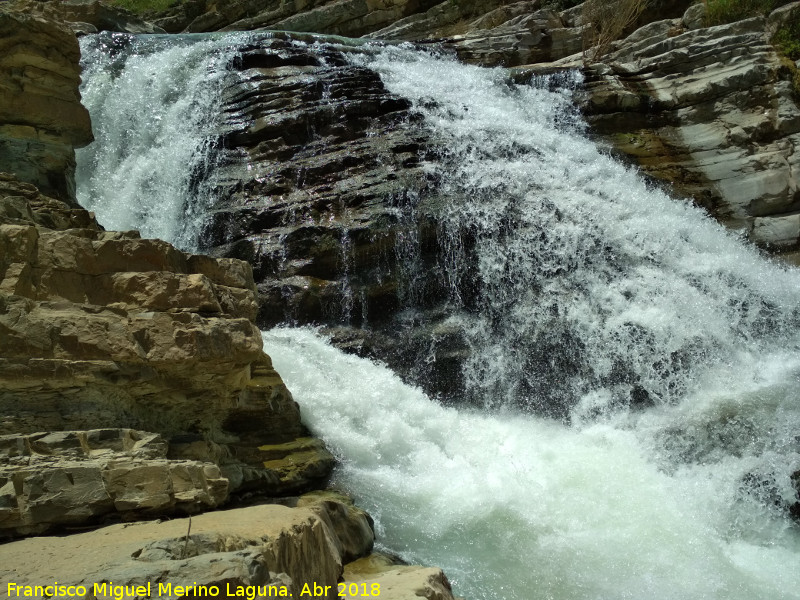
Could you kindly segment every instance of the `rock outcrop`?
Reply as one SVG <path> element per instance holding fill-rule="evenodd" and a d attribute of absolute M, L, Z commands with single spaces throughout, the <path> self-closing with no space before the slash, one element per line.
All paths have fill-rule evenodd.
<path fill-rule="evenodd" d="M 400 565 L 382 555 L 370 555 L 374 538 L 367 516 L 343 497 L 330 492 L 293 498 L 284 505 L 271 504 L 207 513 L 188 519 L 127 523 L 65 537 L 31 538 L 0 546 L 0 580 L 20 586 L 40 586 L 52 584 L 82 586 L 97 599 L 118 596 L 121 589 L 127 599 L 140 594 L 130 593 L 131 587 L 145 586 L 145 596 L 164 599 L 192 595 L 192 591 L 176 591 L 176 586 L 189 586 L 216 598 L 212 585 L 219 589 L 219 597 L 295 597 L 313 597 L 338 600 L 341 586 L 355 585 L 359 593 L 349 595 L 405 600 L 422 597 L 431 600 L 454 600 L 449 583 L 440 569 Z M 34 592 L 26 597 L 45 598 L 44 594 Z"/>
<path fill-rule="evenodd" d="M 66 26 L 29 14 L 10 11 L 0 4 L 0 172 L 13 172 L 23 181 L 36 185 L 46 194 L 68 202 L 75 202 L 74 180 L 75 160 L 74 149 L 85 145 L 93 140 L 88 111 L 80 104 L 78 88 L 80 82 L 79 47 L 74 35 Z"/>
<path fill-rule="evenodd" d="M 4 500 L 0 528 L 5 534 L 38 532 L 56 525 L 95 520 L 105 513 L 189 512 L 223 503 L 229 492 L 251 490 L 277 496 L 309 488 L 324 481 L 334 464 L 331 455 L 302 426 L 297 406 L 261 348 L 261 334 L 253 322 L 257 309 L 251 268 L 241 261 L 188 255 L 161 241 L 140 239 L 136 232 L 104 232 L 90 213 L 42 195 L 33 187 L 6 175 L 0 177 L 0 432 L 4 452 L 0 456 L 0 485 Z M 76 511 L 68 506 L 68 491 L 61 486 L 94 499 Z"/>
<path fill-rule="evenodd" d="M 38 17 L 65 23 L 78 35 L 82 35 L 106 31 L 140 34 L 150 34 L 167 33 L 164 29 L 142 19 L 130 11 L 116 5 L 96 0 L 7 0 L 14 11 L 33 15 Z"/>
<path fill-rule="evenodd" d="M 46 582 L 83 586 L 97 598 L 110 598 L 115 594 L 108 586 L 150 586 L 149 598 L 173 598 L 185 595 L 175 590 L 176 586 L 218 586 L 221 597 L 232 597 L 240 586 L 245 597 L 248 586 L 276 587 L 275 597 L 284 588 L 283 597 L 314 597 L 310 594 L 301 595 L 305 586 L 328 588 L 314 596 L 333 600 L 339 598 L 337 585 L 347 556 L 341 550 L 347 547 L 358 556 L 368 554 L 372 548 L 373 534 L 364 514 L 332 496 L 321 503 L 312 498 L 295 499 L 303 506 L 264 505 L 207 513 L 187 519 L 121 524 L 66 537 L 32 538 L 0 546 L 0 579 L 22 586 L 42 585 Z M 339 537 L 340 531 L 360 531 L 360 536 L 344 540 Z M 255 597 L 268 597 L 268 593 L 255 593 Z"/>
<path fill-rule="evenodd" d="M 437 152 L 438 145 L 405 100 L 388 92 L 375 71 L 348 62 L 342 52 L 332 47 L 308 48 L 277 35 L 242 49 L 238 65 L 240 82 L 229 89 L 224 104 L 220 165 L 214 175 L 219 194 L 201 238 L 201 246 L 212 255 L 239 258 L 253 265 L 259 293 L 259 324 L 265 328 L 281 322 L 325 324 L 340 345 L 387 361 L 403 373 L 413 369 L 434 392 L 452 385 L 457 341 L 437 329 L 436 361 L 423 361 L 418 344 L 431 350 L 431 332 L 440 327 L 448 289 L 444 277 L 419 278 L 419 272 L 440 268 L 434 207 L 444 199 L 437 191 L 437 182 L 423 169 L 423 162 Z M 421 264 L 408 264 L 411 256 Z M 415 315 L 403 311 L 413 306 Z"/>
<path fill-rule="evenodd" d="M 440 569 L 435 568 L 397 564 L 392 558 L 378 552 L 348 564 L 344 570 L 344 584 L 348 590 L 352 584 L 358 590 L 380 589 L 380 598 L 392 600 L 401 600 L 417 598 L 424 598 L 428 600 L 449 600 L 452 596 L 452 590 L 449 581 Z"/>
<path fill-rule="evenodd" d="M 702 5 L 693 6 L 682 19 L 663 20 L 648 24 L 623 40 L 603 62 L 588 66 L 585 90 L 578 95 L 593 131 L 614 148 L 632 157 L 646 173 L 671 185 L 679 193 L 692 198 L 726 224 L 743 232 L 754 242 L 774 251 L 796 251 L 800 238 L 800 113 L 794 82 L 797 67 L 779 55 L 770 43 L 770 30 L 775 31 L 777 18 L 793 14 L 800 18 L 800 1 L 780 9 L 769 20 L 760 17 L 715 27 L 702 27 Z"/>

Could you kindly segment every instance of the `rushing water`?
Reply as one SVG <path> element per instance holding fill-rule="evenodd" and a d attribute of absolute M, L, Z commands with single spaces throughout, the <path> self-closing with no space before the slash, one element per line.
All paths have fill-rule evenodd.
<path fill-rule="evenodd" d="M 82 101 L 90 111 L 96 143 L 77 151 L 76 181 L 79 203 L 96 213 L 98 219 L 106 228 L 118 230 L 139 229 L 143 236 L 165 239 L 186 250 L 196 249 L 197 231 L 213 189 L 214 133 L 222 89 L 228 76 L 227 66 L 244 39 L 243 34 L 203 39 L 173 36 L 135 36 L 109 33 L 81 38 L 83 72 Z"/>
<path fill-rule="evenodd" d="M 409 99 L 447 149 L 427 167 L 453 200 L 440 208 L 442 268 L 451 284 L 451 325 L 461 328 L 472 352 L 465 368 L 468 392 L 481 400 L 482 409 L 444 408 L 379 365 L 338 352 L 308 329 L 279 329 L 265 333 L 265 346 L 304 410 L 304 418 L 341 459 L 336 480 L 375 516 L 380 543 L 411 561 L 443 565 L 461 595 L 483 599 L 698 599 L 739 600 L 800 598 L 800 530 L 787 511 L 797 499 L 791 476 L 800 469 L 800 273 L 768 261 L 693 208 L 647 186 L 635 172 L 613 161 L 585 138 L 566 91 L 508 84 L 502 71 L 473 68 L 407 48 L 388 48 L 351 57 L 379 71 L 388 89 Z M 209 97 L 222 73 L 214 67 L 235 44 L 221 37 L 209 47 L 206 66 L 184 46 L 167 46 L 135 59 L 139 74 L 172 68 L 187 85 L 196 82 Z M 131 209 L 121 195 L 103 195 L 98 182 L 125 169 L 115 167 L 85 179 L 83 193 L 107 227 L 143 227 L 152 211 Z M 103 90 L 89 104 L 96 127 L 106 128 L 104 112 L 129 67 L 89 71 L 84 96 Z M 205 160 L 207 118 L 186 135 L 195 140 L 162 185 L 182 180 L 183 166 Z M 90 156 L 121 153 L 103 141 L 140 136 L 134 117 L 109 126 Z M 184 194 L 175 215 L 202 211 L 202 195 Z M 200 92 L 176 90 L 166 96 L 175 104 Z M 146 162 L 149 146 L 144 144 L 128 156 L 136 173 L 139 151 Z M 98 210 L 101 205 L 128 219 L 121 226 Z M 461 298 L 464 280 L 471 282 L 475 297 Z M 407 264 L 414 264 L 414 246 L 402 249 Z M 180 241 L 180 225 L 163 236 Z M 146 180 L 160 195 L 161 180 Z M 221 74 L 198 78 L 188 72 Z M 98 65 L 115 64 L 99 56 Z"/>

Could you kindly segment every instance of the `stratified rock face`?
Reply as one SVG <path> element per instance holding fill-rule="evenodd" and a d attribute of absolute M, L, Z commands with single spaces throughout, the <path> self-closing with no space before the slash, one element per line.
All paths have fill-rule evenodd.
<path fill-rule="evenodd" d="M 281 2 L 277 0 L 239 0 L 223 3 L 215 3 L 204 0 L 190 0 L 176 4 L 154 20 L 155 24 L 171 32 L 199 32 L 219 30 L 250 30 L 260 28 L 291 31 L 325 33 L 356 37 L 386 26 L 397 20 L 420 11 L 424 11 L 436 4 L 435 0 L 313 0 L 291 3 Z"/>
<path fill-rule="evenodd" d="M 167 460 L 168 444 L 160 435 L 126 429 L 104 429 L 100 430 L 43 433 L 28 435 L 0 435 L 0 530 L 13 530 L 17 533 L 40 533 L 55 525 L 83 524 L 113 512 L 124 515 L 129 512 L 162 514 L 176 511 L 188 513 L 216 507 L 228 498 L 228 480 L 221 476 L 218 465 L 211 463 Z"/>
<path fill-rule="evenodd" d="M 758 18 L 710 28 L 702 28 L 702 8 L 691 8 L 682 19 L 653 22 L 627 37 L 603 63 L 589 67 L 583 103 L 592 128 L 616 148 L 634 157 L 646 173 L 672 184 L 677 190 L 704 206 L 725 223 L 744 232 L 755 242 L 773 250 L 795 250 L 800 240 L 800 111 L 792 82 L 793 70 L 769 43 L 765 19 Z"/>
<path fill-rule="evenodd" d="M 142 34 L 166 33 L 166 31 L 143 20 L 131 12 L 118 6 L 95 0 L 8 0 L 10 6 L 16 11 L 67 23 L 69 27 L 79 35 L 108 31 Z"/>
<path fill-rule="evenodd" d="M 264 42 L 267 47 L 244 49 L 241 60 L 241 83 L 232 89 L 225 104 L 227 119 L 222 133 L 226 150 L 220 175 L 220 199 L 200 242 L 215 253 L 248 260 L 254 267 L 262 303 L 259 321 L 264 326 L 287 320 L 349 322 L 361 323 L 363 317 L 386 317 L 398 304 L 394 259 L 395 231 L 401 216 L 399 207 L 408 202 L 408 196 L 426 184 L 419 168 L 422 131 L 409 122 L 408 101 L 388 94 L 375 72 L 347 64 L 341 54 L 330 49 L 323 55 L 278 39 Z"/>
<path fill-rule="evenodd" d="M 301 498 L 298 507 L 267 505 L 208 513 L 187 519 L 115 525 L 91 532 L 64 537 L 28 539 L 0 545 L 0 578 L 21 586 L 42 585 L 56 581 L 66 585 L 82 585 L 97 597 L 111 597 L 116 594 L 108 588 L 94 588 L 94 584 L 112 583 L 116 586 L 150 586 L 150 593 L 140 595 L 155 598 L 172 598 L 196 594 L 176 592 L 175 586 L 218 586 L 220 597 L 250 596 L 339 599 L 337 584 L 347 558 L 341 550 L 348 547 L 360 557 L 371 552 L 374 536 L 365 516 L 347 502 L 331 496 L 323 502 Z M 340 537 L 341 533 L 359 531 L 358 537 L 345 540 Z M 272 594 L 246 586 L 274 586 Z M 197 596 L 216 596 L 197 592 Z"/>
<path fill-rule="evenodd" d="M 515 66 L 528 63 L 553 61 L 581 51 L 583 43 L 583 28 L 575 17 L 575 11 L 558 12 L 550 8 L 543 8 L 541 0 L 534 0 L 512 3 L 496 0 L 491 2 L 446 0 L 423 13 L 416 14 L 377 31 L 370 33 L 369 37 L 376 39 L 422 40 L 433 39 L 447 48 L 453 49 L 461 61 L 486 66 Z"/>
<path fill-rule="evenodd" d="M 337 330 L 339 344 L 378 356 L 403 371 L 420 355 L 414 343 L 400 343 L 401 338 L 417 334 L 429 348 L 432 336 L 419 322 L 438 323 L 437 309 L 447 298 L 445 276 L 419 278 L 420 270 L 440 270 L 434 204 L 443 201 L 436 191 L 437 184 L 420 166 L 436 149 L 431 134 L 410 110 L 410 102 L 388 93 L 375 71 L 348 63 L 341 52 L 329 46 L 310 48 L 278 37 L 266 38 L 256 47 L 243 48 L 239 66 L 241 82 L 229 89 L 225 104 L 221 164 L 216 174 L 218 203 L 211 213 L 200 243 L 212 254 L 248 260 L 254 267 L 260 301 L 259 323 L 263 328 L 282 322 L 309 323 L 351 328 Z M 435 366 L 442 385 L 449 379 L 444 370 L 456 364 L 440 356 Z M 413 306 L 416 322 L 413 328 L 403 310 Z"/>
<path fill-rule="evenodd" d="M 80 104 L 78 88 L 80 82 L 79 47 L 72 31 L 54 21 L 22 13 L 10 12 L 0 5 L 0 171 L 15 173 L 22 180 L 36 185 L 46 194 L 67 201 L 75 201 L 74 179 L 75 161 L 74 148 L 83 146 L 93 140 L 88 111 Z"/>
<path fill-rule="evenodd" d="M 277 495 L 308 488 L 325 480 L 334 461 L 318 440 L 308 440 L 296 405 L 261 348 L 261 334 L 253 322 L 257 308 L 251 268 L 241 261 L 184 254 L 162 240 L 141 240 L 136 232 L 108 232 L 99 227 L 90 213 L 39 194 L 35 188 L 2 174 L 0 178 L 0 433 L 11 446 L 30 449 L 0 456 L 2 487 L 18 482 L 5 507 L 11 511 L 0 525 L 6 532 L 27 533 L 53 525 L 93 519 L 104 512 L 166 512 L 218 505 L 230 491 L 251 489 Z M 43 505 L 54 485 L 44 481 L 33 491 L 24 489 L 22 471 L 45 468 L 40 455 L 48 455 L 46 480 L 68 480 L 76 468 L 97 485 L 97 508 L 80 512 L 66 506 L 31 512 L 35 499 Z M 100 456 L 88 441 L 86 430 L 130 429 L 161 434 L 169 443 L 164 453 L 146 460 L 126 447 L 122 457 Z M 53 446 L 58 450 L 39 451 L 41 432 L 71 431 L 70 444 Z M 145 471 L 162 482 L 139 497 L 126 492 Z M 114 495 L 109 476 L 122 491 Z"/>

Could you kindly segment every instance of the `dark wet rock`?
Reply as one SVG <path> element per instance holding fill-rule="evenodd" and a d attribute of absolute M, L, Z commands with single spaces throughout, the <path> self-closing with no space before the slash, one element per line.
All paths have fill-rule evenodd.
<path fill-rule="evenodd" d="M 259 324 L 265 328 L 282 322 L 322 325 L 340 346 L 362 355 L 384 359 L 402 372 L 413 372 L 433 390 L 453 389 L 463 348 L 457 332 L 440 332 L 448 292 L 439 262 L 437 210 L 437 182 L 423 169 L 423 162 L 436 156 L 436 144 L 408 101 L 388 93 L 376 72 L 347 62 L 341 52 L 330 47 L 314 52 L 277 37 L 243 51 L 238 66 L 242 80 L 227 91 L 220 166 L 214 175 L 219 195 L 202 234 L 201 243 L 212 255 L 239 258 L 252 263 L 259 294 Z"/>

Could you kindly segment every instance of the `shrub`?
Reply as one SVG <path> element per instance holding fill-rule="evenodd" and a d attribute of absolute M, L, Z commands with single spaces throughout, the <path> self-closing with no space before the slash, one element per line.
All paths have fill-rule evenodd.
<path fill-rule="evenodd" d="M 706 26 L 719 25 L 757 16 L 763 16 L 768 14 L 778 7 L 788 4 L 791 0 L 706 0 Z"/>
<path fill-rule="evenodd" d="M 647 0 L 588 0 L 583 4 L 582 15 L 583 23 L 588 25 L 584 35 L 584 61 L 596 61 L 606 55 L 610 49 L 612 42 L 620 38 L 627 28 L 635 22 L 646 6 Z"/>
<path fill-rule="evenodd" d="M 794 21 L 778 30 L 772 38 L 772 42 L 780 52 L 794 61 L 800 60 L 800 21 Z"/>

